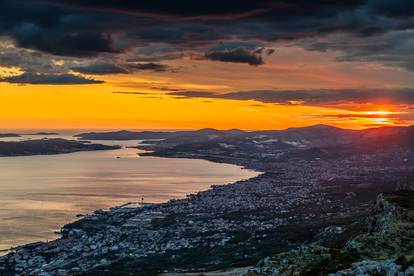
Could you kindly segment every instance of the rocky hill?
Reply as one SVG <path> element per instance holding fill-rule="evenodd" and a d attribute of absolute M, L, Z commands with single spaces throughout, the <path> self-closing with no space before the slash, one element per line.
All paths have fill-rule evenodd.
<path fill-rule="evenodd" d="M 342 248 L 325 247 L 319 242 L 270 257 L 264 259 L 247 273 L 246 276 L 280 275 L 333 275 L 337 276 L 350 275 L 414 275 L 414 191 L 400 191 L 398 192 L 380 194 L 372 207 L 366 219 L 365 229 L 346 243 Z"/>

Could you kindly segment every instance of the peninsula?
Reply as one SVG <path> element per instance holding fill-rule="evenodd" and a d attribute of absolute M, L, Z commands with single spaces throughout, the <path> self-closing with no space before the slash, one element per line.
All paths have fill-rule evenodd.
<path fill-rule="evenodd" d="M 57 138 L 55 139 L 49 139 L 29 140 L 14 142 L 10 142 L 0 141 L 0 157 L 13 156 L 43 155 L 58 154 L 75 152 L 82 151 L 107 150 L 118 149 L 120 146 L 111 146 L 99 144 L 89 144 L 81 142 L 74 140 L 69 140 Z"/>

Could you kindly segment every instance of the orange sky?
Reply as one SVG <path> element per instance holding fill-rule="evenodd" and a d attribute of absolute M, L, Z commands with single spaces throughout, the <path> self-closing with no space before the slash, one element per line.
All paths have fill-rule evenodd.
<path fill-rule="evenodd" d="M 167 95 L 164 89 L 223 92 L 266 89 L 367 88 L 373 87 L 396 88 L 413 86 L 414 82 L 412 73 L 375 63 L 343 62 L 334 61 L 335 53 L 309 52 L 297 47 L 277 47 L 277 53 L 267 59 L 265 65 L 257 67 L 241 64 L 193 60 L 186 58 L 168 62 L 170 66 L 178 68 L 175 72 L 157 73 L 139 73 L 120 75 L 94 76 L 94 78 L 104 80 L 104 84 L 82 85 L 19 85 L 0 82 L 0 126 L 4 129 L 28 128 L 51 129 L 71 128 L 140 129 L 189 129 L 209 127 L 223 129 L 233 128 L 248 129 L 278 129 L 323 123 L 350 128 L 363 128 L 378 125 L 410 124 L 410 122 L 393 116 L 410 112 L 398 105 L 392 104 L 380 106 L 372 105 L 365 105 L 354 108 L 345 105 L 333 107 L 329 106 L 281 105 L 251 101 L 212 99 L 181 99 Z M 150 92 L 154 94 L 113 94 L 117 91 L 134 92 Z M 3 76 L 11 72 L 4 68 L 0 71 Z M 350 114 L 355 114 L 355 118 L 350 118 Z"/>

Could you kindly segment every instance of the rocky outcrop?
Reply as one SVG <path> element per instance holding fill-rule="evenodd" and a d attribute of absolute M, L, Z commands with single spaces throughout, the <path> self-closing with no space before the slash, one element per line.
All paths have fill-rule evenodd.
<path fill-rule="evenodd" d="M 332 273 L 328 276 L 352 276 L 356 275 L 365 276 L 373 275 L 406 276 L 404 275 L 410 276 L 414 276 L 414 266 L 404 267 L 404 265 L 399 263 L 395 260 L 387 260 L 383 261 L 363 261 L 352 264 L 352 267 L 350 268 Z"/>
<path fill-rule="evenodd" d="M 414 192 L 410 191 L 403 191 L 392 193 L 379 195 L 370 212 L 367 218 L 367 225 L 364 233 L 350 240 L 344 248 L 348 250 L 356 250 L 362 254 L 378 258 L 385 258 L 383 257 L 395 258 L 403 256 L 413 257 L 414 253 Z"/>
<path fill-rule="evenodd" d="M 307 246 L 271 257 L 265 259 L 249 271 L 245 276 L 272 275 L 281 275 L 285 276 L 296 275 L 326 275 L 337 276 L 360 275 L 388 275 L 393 276 L 414 275 L 414 191 L 400 191 L 394 193 L 380 194 L 374 203 L 367 217 L 364 231 L 355 237 L 350 239 L 342 249 L 337 249 L 322 247 L 315 244 Z"/>

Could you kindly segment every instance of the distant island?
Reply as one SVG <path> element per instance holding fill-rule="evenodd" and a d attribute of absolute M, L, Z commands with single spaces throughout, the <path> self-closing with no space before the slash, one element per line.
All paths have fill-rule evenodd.
<path fill-rule="evenodd" d="M 32 140 L 12 142 L 0 141 L 0 157 L 15 156 L 43 155 L 67 153 L 82 151 L 109 150 L 116 149 L 120 146 L 112 146 L 97 144 L 88 144 L 73 140 L 67 140 L 58 138 L 56 139 L 46 139 Z"/>
<path fill-rule="evenodd" d="M 192 134 L 196 132 L 191 130 L 187 131 L 134 131 L 120 130 L 122 131 L 100 132 L 95 132 L 81 133 L 74 136 L 82 139 L 91 140 L 134 140 L 155 139 L 162 139 L 174 137 L 178 135 L 187 134 Z M 219 130 L 209 129 L 199 130 L 205 132 L 211 131 L 216 132 Z"/>
<path fill-rule="evenodd" d="M 21 135 L 13 133 L 0 133 L 0 138 L 8 138 L 21 137 Z"/>
<path fill-rule="evenodd" d="M 35 132 L 37 133 L 33 133 L 23 134 L 26 135 L 41 136 L 54 136 L 59 135 L 59 133 L 51 132 Z"/>

